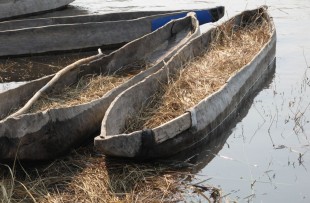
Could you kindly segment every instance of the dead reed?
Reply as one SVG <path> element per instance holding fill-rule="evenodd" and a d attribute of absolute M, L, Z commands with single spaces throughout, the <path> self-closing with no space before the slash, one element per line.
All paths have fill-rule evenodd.
<path fill-rule="evenodd" d="M 6 202 L 175 202 L 182 199 L 180 188 L 180 179 L 189 173 L 187 172 L 177 172 L 169 167 L 162 164 L 147 163 L 143 164 L 122 160 L 118 160 L 108 159 L 93 152 L 91 147 L 85 147 L 73 152 L 68 156 L 48 164 L 42 164 L 35 167 L 26 165 L 22 166 L 17 163 L 15 169 L 7 167 L 0 166 L 1 171 L 0 178 L 3 182 L 0 182 L 0 197 Z"/>
<path fill-rule="evenodd" d="M 144 128 L 153 128 L 162 124 L 184 113 L 186 110 L 195 105 L 204 98 L 220 89 L 226 82 L 226 81 L 245 65 L 250 62 L 253 58 L 266 43 L 270 39 L 271 33 L 271 24 L 259 15 L 256 20 L 251 23 L 244 26 L 237 27 L 230 21 L 217 28 L 213 34 L 213 40 L 210 47 L 203 53 L 199 56 L 194 58 L 182 67 L 177 75 L 170 76 L 169 84 L 164 85 L 160 93 L 156 93 L 143 107 L 138 115 L 127 123 L 125 132 L 127 133 Z"/>
<path fill-rule="evenodd" d="M 93 100 L 101 98 L 102 96 L 110 90 L 122 84 L 141 71 L 149 67 L 145 62 L 135 62 L 123 68 L 118 72 L 112 74 L 102 75 L 87 75 L 81 78 L 76 84 L 69 86 L 64 87 L 61 91 L 57 90 L 40 98 L 32 107 L 29 112 L 37 112 L 53 108 L 62 108 L 89 102 Z"/>
<path fill-rule="evenodd" d="M 198 185 L 192 185 L 184 190 L 181 180 L 190 175 L 187 171 L 176 171 L 165 165 L 150 163 L 145 164 L 109 159 L 93 152 L 93 146 L 90 145 L 72 152 L 68 156 L 47 164 L 22 166 L 18 164 L 12 167 L 0 166 L 0 198 L 5 202 L 175 202 L 184 200 L 182 194 L 190 190 L 198 195 L 204 196 L 204 191 L 210 189 L 217 200 L 220 192 L 217 188 L 204 188 Z M 257 26 L 250 26 L 233 30 L 229 29 L 230 23 L 218 28 L 212 47 L 201 56 L 194 59 L 185 66 L 176 77 L 171 78 L 171 82 L 163 92 L 158 92 L 144 108 L 148 110 L 151 116 L 159 117 L 160 121 L 152 118 L 148 121 L 142 121 L 143 125 L 155 126 L 180 114 L 222 86 L 231 75 L 250 60 L 270 37 L 269 24 L 265 22 Z M 91 85 L 88 81 L 97 81 L 93 86 L 100 90 L 97 84 L 105 81 L 99 81 L 102 76 L 92 77 L 85 77 L 84 81 L 80 81 L 78 85 L 83 84 L 80 93 L 76 92 L 77 95 L 83 95 Z M 162 102 L 157 104 L 157 99 L 164 95 Z M 90 93 L 92 100 L 94 95 Z M 46 108 L 51 108 L 47 104 Z M 204 197 L 209 201 L 208 197 Z"/>

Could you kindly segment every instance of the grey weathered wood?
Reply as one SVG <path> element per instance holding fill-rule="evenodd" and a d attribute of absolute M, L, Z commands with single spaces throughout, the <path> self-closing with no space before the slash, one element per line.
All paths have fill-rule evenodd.
<path fill-rule="evenodd" d="M 75 0 L 1 0 L 0 3 L 0 20 L 15 17 L 46 11 L 56 9 L 62 7 L 63 7 L 74 1 Z"/>
<path fill-rule="evenodd" d="M 162 69 L 146 78 L 146 79 L 129 88 L 117 97 L 111 104 L 106 113 L 102 122 L 101 134 L 95 138 L 94 144 L 97 149 L 107 155 L 115 156 L 148 158 L 165 157 L 170 156 L 195 144 L 201 140 L 207 138 L 209 134 L 219 127 L 225 120 L 226 124 L 232 116 L 238 109 L 243 107 L 241 105 L 250 94 L 257 90 L 258 84 L 262 82 L 265 76 L 272 72 L 276 48 L 276 31 L 272 20 L 267 13 L 265 6 L 261 8 L 243 12 L 232 19 L 236 25 L 249 22 L 243 22 L 242 20 L 255 16 L 259 13 L 269 22 L 272 28 L 271 38 L 253 58 L 249 63 L 244 66 L 221 87 L 218 91 L 207 97 L 194 106 L 187 112 L 176 118 L 153 129 L 136 131 L 131 134 L 122 134 L 126 121 L 139 112 L 143 105 L 163 84 L 167 84 L 168 80 L 168 75 L 178 71 L 182 64 L 203 52 L 209 46 L 213 34 L 216 28 L 211 29 L 199 37 L 191 41 L 172 57 Z M 133 140 L 134 144 L 125 145 L 131 136 L 135 136 Z M 119 147 L 125 146 L 126 150 Z"/>
<path fill-rule="evenodd" d="M 9 118 L 16 117 L 27 112 L 32 106 L 42 95 L 43 94 L 53 87 L 60 79 L 66 75 L 72 70 L 77 68 L 82 65 L 87 64 L 99 58 L 102 54 L 101 50 L 98 55 L 89 57 L 87 58 L 81 59 L 73 63 L 59 71 L 55 74 L 51 80 L 47 83 L 39 90 L 36 93 L 23 107 L 16 112 L 12 114 L 8 117 L 11 117 Z"/>
<path fill-rule="evenodd" d="M 0 93 L 0 120 L 0 141 L 0 159 L 13 159 L 16 157 L 22 160 L 38 160 L 51 159 L 59 156 L 99 132 L 103 116 L 111 101 L 124 90 L 144 79 L 146 77 L 162 68 L 164 64 L 162 60 L 167 60 L 189 40 L 196 37 L 200 34 L 198 20 L 193 16 L 187 16 L 187 17 L 177 20 L 171 22 L 159 29 L 127 44 L 123 47 L 106 56 L 101 55 L 95 56 L 92 60 L 76 66 L 69 71 L 65 71 L 52 86 L 54 90 L 60 89 L 67 85 L 77 82 L 81 76 L 91 74 L 110 74 L 135 61 L 145 60 L 155 65 L 136 75 L 126 82 L 105 94 L 100 99 L 96 99 L 90 102 L 65 108 L 57 108 L 30 114 L 23 114 L 19 116 L 5 118 L 9 110 L 22 106 L 55 75 L 48 76 L 25 84 L 19 87 Z"/>
<path fill-rule="evenodd" d="M 155 15 L 159 15 L 173 13 L 188 12 L 185 10 L 170 10 L 168 11 L 146 11 L 124 12 L 118 13 L 96 14 L 87 15 L 65 16 L 58 17 L 38 18 L 33 18 L 19 19 L 7 21 L 0 22 L 0 31 L 14 30 L 19 29 L 34 27 L 49 26 L 54 25 L 71 24 L 75 24 L 95 22 L 118 21 L 127 20 L 131 20 L 145 17 Z"/>
<path fill-rule="evenodd" d="M 162 12 L 144 12 L 117 14 L 111 14 L 87 16 L 64 17 L 45 19 L 34 19 L 1 23 L 0 26 L 4 29 L 0 29 L 0 56 L 10 56 L 36 54 L 50 52 L 68 51 L 102 47 L 106 47 L 124 44 L 151 32 L 152 32 L 152 21 L 157 18 L 174 15 L 180 13 L 180 11 L 176 12 L 168 11 L 166 13 Z M 223 7 L 217 7 L 212 9 L 204 9 L 212 12 L 214 22 L 223 16 Z"/>

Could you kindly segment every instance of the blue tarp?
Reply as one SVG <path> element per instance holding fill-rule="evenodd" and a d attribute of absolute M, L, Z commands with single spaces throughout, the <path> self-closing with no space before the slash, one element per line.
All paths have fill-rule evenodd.
<path fill-rule="evenodd" d="M 153 20 L 152 23 L 152 31 L 153 31 L 161 27 L 170 21 L 176 19 L 182 18 L 186 16 L 188 12 L 183 12 L 185 13 L 176 14 L 176 15 L 159 18 Z M 195 11 L 196 15 L 200 25 L 207 23 L 212 22 L 212 16 L 208 10 L 202 10 L 198 11 Z"/>

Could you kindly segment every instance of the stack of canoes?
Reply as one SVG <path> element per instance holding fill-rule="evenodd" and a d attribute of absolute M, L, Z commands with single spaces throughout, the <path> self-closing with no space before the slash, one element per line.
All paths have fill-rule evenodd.
<path fill-rule="evenodd" d="M 95 148 L 106 155 L 127 157 L 150 158 L 169 156 L 197 143 L 225 120 L 229 119 L 229 115 L 240 108 L 240 104 L 253 91 L 262 77 L 270 72 L 272 62 L 275 56 L 275 29 L 272 21 L 264 8 L 243 12 L 230 20 L 233 24 L 231 31 L 254 22 L 266 22 L 269 26 L 269 31 L 270 36 L 257 53 L 249 62 L 232 75 L 225 85 L 212 95 L 208 96 L 183 114 L 154 128 L 147 128 L 136 129 L 132 132 L 126 132 L 126 125 L 133 115 L 138 115 L 144 107 L 156 93 L 162 91 L 162 85 L 171 83 L 170 75 L 178 74 L 184 65 L 192 58 L 200 55 L 211 46 L 217 28 L 212 29 L 200 36 L 199 25 L 205 18 L 207 22 L 214 22 L 223 16 L 223 7 L 218 7 L 207 12 L 203 11 L 189 14 L 179 12 L 171 14 L 163 13 L 157 14 L 150 12 L 148 16 L 141 17 L 144 13 L 138 13 L 138 19 L 128 20 L 128 27 L 119 35 L 114 31 L 106 35 L 112 39 L 96 39 L 96 44 L 85 45 L 81 39 L 72 41 L 69 50 L 93 47 L 101 47 L 130 41 L 129 43 L 108 55 L 104 55 L 99 51 L 98 55 L 82 59 L 66 67 L 57 73 L 32 81 L 13 89 L 0 93 L 0 159 L 12 159 L 16 157 L 22 160 L 43 160 L 58 157 L 84 141 L 101 133 L 95 140 Z M 51 101 L 59 100 L 54 95 L 63 95 L 68 86 L 75 85 L 73 89 L 83 83 L 97 77 L 103 77 L 103 81 L 109 81 L 111 88 L 103 91 L 97 96 L 79 103 L 51 106 L 36 108 L 44 97 Z M 29 29 L 35 33 L 44 27 L 51 28 L 56 27 L 59 32 L 55 38 L 59 39 L 63 34 L 60 28 L 68 25 L 64 18 L 55 18 L 53 23 L 46 19 L 30 20 L 29 23 L 35 23 L 29 28 L 23 28 L 23 24 L 16 21 L 11 24 L 2 24 L 2 33 L 7 34 L 10 30 L 9 26 L 13 26 L 12 32 L 18 32 Z M 125 24 L 121 14 L 118 21 L 97 22 L 96 18 L 102 17 L 91 16 L 83 25 L 97 28 L 99 24 L 111 28 L 111 23 L 119 25 L 120 31 Z M 48 50 L 41 45 L 29 52 L 24 51 L 3 53 L 2 55 L 9 55 L 39 53 L 54 51 L 65 51 L 61 47 L 61 43 L 55 42 L 55 46 Z M 76 16 L 68 19 L 73 27 L 68 28 L 68 33 L 75 25 L 79 29 L 80 23 L 74 23 Z M 137 30 L 133 30 L 133 35 L 127 39 L 124 35 L 129 34 L 129 27 L 137 27 L 141 27 Z M 93 33 L 85 33 L 82 38 L 86 36 L 91 37 Z M 96 30 L 94 34 L 101 34 L 102 30 Z M 118 16 L 111 13 L 110 17 Z M 84 44 L 79 47 L 74 44 Z M 46 23 L 51 25 L 41 26 Z M 139 32 L 142 37 L 137 37 Z M 109 15 L 103 17 L 108 19 Z M 85 87 L 91 86 L 87 83 Z M 42 37 L 42 41 L 47 39 Z"/>
<path fill-rule="evenodd" d="M 100 124 L 105 112 L 109 105 L 121 92 L 142 80 L 147 76 L 153 74 L 164 66 L 164 60 L 167 60 L 174 55 L 176 51 L 190 40 L 196 37 L 200 34 L 199 23 L 194 12 L 186 16 L 169 22 L 169 23 L 142 37 L 132 41 L 121 48 L 106 56 L 101 53 L 97 55 L 82 59 L 66 67 L 56 74 L 48 76 L 32 81 L 13 89 L 0 93 L 0 120 L 0 155 L 1 159 L 12 159 L 17 156 L 19 159 L 28 160 L 38 160 L 54 158 L 62 154 L 100 131 Z M 53 108 L 34 110 L 28 108 L 30 103 L 36 100 L 41 94 L 48 95 L 49 99 L 53 101 L 52 95 L 56 92 L 61 95 L 63 91 L 68 85 L 79 83 L 85 77 L 92 78 L 97 76 L 102 76 L 106 79 L 112 77 L 117 79 L 111 81 L 111 83 L 116 82 L 113 89 L 102 92 L 100 96 L 75 105 L 57 106 Z M 218 19 L 223 16 L 214 17 L 210 20 Z M 21 108 L 22 112 L 14 112 Z"/>

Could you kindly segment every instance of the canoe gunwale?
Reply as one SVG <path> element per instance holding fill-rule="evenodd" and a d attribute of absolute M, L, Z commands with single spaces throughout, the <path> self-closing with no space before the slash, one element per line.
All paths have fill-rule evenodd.
<path fill-rule="evenodd" d="M 193 136 L 203 130 L 208 126 L 214 123 L 223 113 L 227 114 L 222 121 L 229 117 L 233 110 L 228 114 L 224 113 L 232 100 L 236 100 L 235 97 L 243 91 L 243 96 L 237 99 L 238 101 L 235 106 L 236 108 L 241 103 L 248 92 L 256 83 L 272 63 L 275 57 L 276 35 L 276 31 L 272 20 L 266 12 L 266 7 L 262 7 L 251 11 L 246 11 L 230 19 L 235 19 L 235 24 L 240 24 L 242 16 L 250 12 L 258 12 L 262 10 L 264 11 L 264 17 L 267 19 L 271 26 L 271 37 L 254 57 L 234 75 L 229 78 L 226 83 L 217 91 L 208 96 L 183 114 L 153 129 L 149 129 L 155 141 L 149 149 L 143 149 L 143 130 L 136 131 L 133 133 L 141 135 L 140 148 L 132 151 L 137 151 L 137 153 L 128 155 L 124 153 L 120 153 L 116 150 L 122 150 L 110 148 L 109 142 L 117 146 L 116 141 L 112 141 L 115 135 L 106 130 L 107 124 L 110 114 L 114 104 L 121 96 L 126 94 L 126 91 L 132 91 L 137 86 L 142 84 L 145 80 L 134 86 L 128 89 L 115 99 L 107 111 L 103 120 L 101 132 L 101 135 L 95 138 L 95 147 L 108 155 L 116 156 L 135 157 L 146 157 L 150 158 L 154 157 L 167 156 L 172 155 L 168 153 L 164 155 L 160 150 L 152 149 L 164 144 L 167 148 L 174 148 L 173 150 L 166 150 L 162 147 L 158 147 L 163 151 L 168 151 L 171 153 L 176 153 L 182 149 L 173 147 L 175 143 L 181 145 L 178 140 L 182 140 L 183 138 L 179 136 L 185 132 L 185 134 Z M 167 62 L 168 66 L 175 60 L 178 55 L 182 55 L 186 49 L 191 49 L 191 44 L 204 44 L 201 46 L 207 46 L 212 33 L 216 28 L 213 28 L 198 38 L 194 39 L 176 53 L 176 56 L 172 58 Z M 253 73 L 259 71 L 261 71 L 256 79 L 251 86 L 244 90 L 246 84 Z M 257 67 L 257 63 L 263 62 L 264 60 L 268 60 L 267 68 L 261 70 Z M 152 77 L 156 77 L 157 72 L 146 78 L 146 80 Z M 170 146 L 167 144 L 165 145 L 165 142 L 171 142 Z M 196 138 L 195 143 L 200 141 L 200 139 Z M 240 84 L 240 78 L 243 79 L 242 84 Z M 267 55 L 271 53 L 271 58 Z M 217 128 L 217 126 L 213 126 L 213 128 Z M 173 63 L 170 67 L 173 68 Z M 211 131 L 212 127 L 208 130 Z M 210 110 L 210 106 L 213 108 Z M 163 69 L 159 71 L 164 71 Z"/>
<path fill-rule="evenodd" d="M 126 50 L 127 49 L 131 49 L 135 47 L 131 47 L 136 42 L 132 42 L 123 46 L 121 49 L 113 51 L 113 52 L 107 55 L 96 55 L 88 57 L 93 59 L 92 60 L 86 63 L 82 64 L 78 67 L 70 71 L 71 72 L 77 72 L 77 78 L 81 78 L 83 76 L 87 74 L 97 74 L 86 71 L 88 70 L 92 69 L 88 67 L 93 66 L 93 67 L 97 66 L 100 66 L 102 62 L 103 59 L 110 61 L 106 66 L 107 66 L 107 72 L 111 71 L 110 70 L 110 66 L 115 66 L 115 61 L 120 61 L 118 60 L 118 56 L 122 55 Z M 30 81 L 29 82 L 18 87 L 1 92 L 0 95 L 13 91 L 17 89 L 23 89 L 23 87 L 28 86 L 28 85 L 33 83 L 35 84 L 44 80 L 44 81 L 53 77 L 56 74 L 52 74 L 52 75 L 45 76 L 41 78 Z M 163 67 L 163 63 L 164 62 L 160 61 L 159 62 L 153 65 L 153 67 L 149 68 L 143 72 L 148 73 L 143 75 L 149 75 L 153 72 L 155 72 L 159 70 L 162 65 Z M 195 20 L 196 24 L 194 27 L 193 25 L 193 31 L 191 36 L 196 36 L 200 33 L 199 29 L 199 25 L 197 25 L 197 20 L 196 22 Z M 91 102 L 93 101 L 91 101 L 86 103 L 72 106 L 59 108 L 60 109 L 72 108 L 72 107 L 85 105 Z M 169 23 L 171 28 L 173 28 L 173 27 L 175 20 Z M 129 80 L 134 80 L 137 76 L 138 78 L 140 74 L 134 76 Z M 112 89 L 103 96 L 103 97 L 109 94 L 110 94 L 110 92 L 115 90 L 116 89 Z M 152 34 L 153 33 L 150 33 L 141 38 L 146 38 Z M 72 82 L 68 82 L 70 83 L 61 84 L 62 86 L 65 85 L 71 85 Z M 183 18 L 179 20 L 182 20 L 186 18 L 186 17 Z M 138 41 L 139 39 L 135 40 L 133 41 Z M 124 85 L 125 84 L 121 84 L 120 86 Z M 46 111 L 50 111 L 51 109 L 50 110 L 46 110 Z M 29 113 L 32 114 L 36 114 L 34 113 Z M 97 70 L 93 71 L 96 72 Z"/>
<path fill-rule="evenodd" d="M 6 24 L 12 24 L 13 28 L 15 23 L 16 24 L 24 24 L 25 27 L 29 27 L 29 22 L 32 28 L 33 27 L 38 27 L 46 25 L 49 26 L 49 25 L 66 24 L 72 24 L 79 23 L 79 19 L 82 18 L 88 18 L 90 19 L 85 22 L 99 22 L 103 20 L 99 20 L 93 19 L 94 18 L 107 17 L 108 19 L 111 15 L 124 14 L 131 14 L 141 13 L 141 16 L 137 17 L 131 17 L 127 16 L 125 16 L 130 18 L 128 19 L 133 19 L 150 16 L 153 15 L 157 15 L 166 13 L 170 13 L 169 11 L 165 12 L 166 11 L 157 11 L 159 12 L 153 11 L 139 11 L 135 12 L 127 12 L 117 13 L 95 14 L 86 14 L 70 16 L 60 16 L 46 17 L 42 17 L 26 19 L 18 19 L 6 21 L 0 21 L 0 27 Z M 124 20 L 127 18 L 121 17 L 118 19 L 116 16 L 115 20 L 104 20 L 105 21 L 115 21 Z M 70 21 L 75 23 L 65 23 L 66 20 Z M 10 25 L 5 25 L 9 28 Z M 143 16 L 142 13 L 146 13 Z M 174 12 L 178 12 L 177 10 Z M 3 31 L 3 29 L 0 29 L 1 30 Z M 37 24 L 34 23 L 39 23 Z"/>
<path fill-rule="evenodd" d="M 171 12 L 131 19 L 124 19 L 117 21 L 98 21 L 94 22 L 70 23 L 58 24 L 42 26 L 26 26 L 22 25 L 19 29 L 9 28 L 9 30 L 0 30 L 0 56 L 1 58 L 21 56 L 38 55 L 53 53 L 59 53 L 86 50 L 92 50 L 99 47 L 103 47 L 107 48 L 122 45 L 149 33 L 154 29 L 152 27 L 154 19 L 160 19 L 164 17 L 174 16 L 188 11 Z M 193 11 L 207 11 L 212 17 L 211 21 L 219 20 L 222 16 L 224 8 L 220 6 L 218 7 L 203 9 L 197 9 Z M 22 22 L 15 22 L 18 24 L 22 24 Z"/>
<path fill-rule="evenodd" d="M 155 15 L 146 16 L 132 19 L 127 19 L 115 21 L 111 20 L 107 21 L 100 22 L 102 21 L 94 21 L 78 23 L 69 23 L 59 24 L 47 25 L 35 27 L 29 27 L 17 29 L 4 30 L 0 30 L 0 33 L 10 32 L 19 31 L 33 30 L 35 29 L 50 28 L 51 26 L 51 29 L 57 27 L 63 28 L 69 26 L 89 25 L 93 25 L 91 24 L 97 25 L 101 25 L 107 23 L 117 23 L 115 22 L 122 23 L 135 21 L 139 21 L 145 19 L 151 19 L 151 20 L 158 17 L 162 17 L 167 15 L 171 15 L 178 14 L 178 12 L 174 13 L 166 13 Z"/>
<path fill-rule="evenodd" d="M 0 22 L 0 32 L 16 30 L 25 29 L 32 29 L 40 27 L 56 26 L 63 25 L 68 25 L 88 23 L 94 23 L 96 22 L 101 23 L 108 22 L 123 21 L 123 22 L 131 20 L 140 20 L 145 18 L 149 18 L 162 17 L 169 15 L 173 15 L 188 12 L 206 10 L 204 9 L 196 9 L 192 10 L 185 10 L 151 11 L 144 11 L 128 12 L 116 13 L 98 14 L 82 15 L 72 16 L 56 17 L 44 18 L 26 19 L 22 20 L 8 21 Z M 109 17 L 113 18 L 113 15 L 123 15 L 127 17 L 123 17 L 111 19 Z M 15 25 L 16 28 L 14 28 L 14 24 L 22 24 L 22 26 Z M 213 7 L 215 8 L 210 8 L 210 10 L 219 8 L 221 7 Z M 134 17 L 129 17 L 131 13 Z M 35 24 L 35 21 L 38 21 L 38 24 Z M 104 17 L 108 18 L 105 21 Z M 2 28 L 7 27 L 6 30 Z M 133 14 L 139 14 L 136 16 Z M 27 23 L 30 24 L 28 27 Z"/>
<path fill-rule="evenodd" d="M 165 65 L 162 58 L 153 66 L 141 72 L 119 86 L 109 91 L 100 98 L 83 104 L 67 107 L 51 109 L 37 113 L 23 114 L 17 117 L 7 118 L 0 121 L 0 160 L 5 159 L 13 159 L 17 156 L 20 160 L 45 160 L 54 158 L 61 155 L 69 150 L 73 147 L 78 145 L 84 140 L 97 134 L 100 129 L 100 125 L 105 112 L 109 105 L 117 95 L 126 89 L 142 80 L 149 75 L 157 71 Z M 105 67 L 107 73 L 112 69 L 134 61 L 139 56 L 139 52 L 144 52 L 149 49 L 150 54 L 155 46 L 159 46 L 158 42 L 163 43 L 172 37 L 172 30 L 179 32 L 185 30 L 192 35 L 185 36 L 188 40 L 197 36 L 200 32 L 198 21 L 192 16 L 188 16 L 173 21 L 153 32 L 146 35 L 127 44 L 122 48 L 117 50 L 106 56 L 98 55 L 93 56 L 94 60 L 80 66 L 69 72 L 68 74 L 73 74 L 75 78 L 91 73 L 101 72 L 101 66 Z M 181 40 L 174 45 L 174 49 L 169 50 L 160 56 L 167 60 L 173 56 L 177 49 L 184 45 L 185 42 Z M 0 93 L 0 97 L 5 93 L 16 91 L 23 88 L 25 85 Z M 43 78 L 30 82 L 35 85 L 45 79 Z M 149 47 L 143 46 L 148 41 Z M 124 56 L 123 60 L 118 56 Z M 69 136 L 68 129 L 70 130 Z"/>

